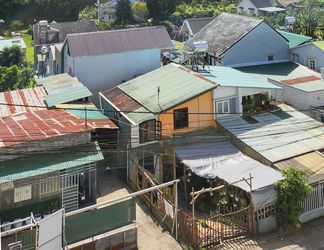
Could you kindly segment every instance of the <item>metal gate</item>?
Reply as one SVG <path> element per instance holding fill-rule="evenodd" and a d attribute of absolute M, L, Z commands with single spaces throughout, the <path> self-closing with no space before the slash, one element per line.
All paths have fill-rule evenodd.
<path fill-rule="evenodd" d="M 79 174 L 75 173 L 74 174 L 61 176 L 61 180 L 62 200 L 62 207 L 64 207 L 66 212 L 69 212 L 78 209 L 79 205 L 79 180 L 78 175 Z"/>
<path fill-rule="evenodd" d="M 248 235 L 250 226 L 249 223 L 249 218 L 250 206 L 235 212 L 224 214 L 218 214 L 214 216 L 203 219 L 194 219 L 189 215 L 183 212 L 179 212 L 179 216 L 178 220 L 179 226 L 179 236 L 182 241 L 195 247 L 203 247 L 207 248 L 212 247 L 226 240 Z"/>

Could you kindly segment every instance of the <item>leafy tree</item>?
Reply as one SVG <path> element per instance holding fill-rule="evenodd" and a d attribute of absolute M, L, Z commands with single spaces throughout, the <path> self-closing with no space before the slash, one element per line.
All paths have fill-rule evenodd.
<path fill-rule="evenodd" d="M 153 18 L 154 23 L 157 23 L 164 20 L 167 20 L 172 13 L 176 10 L 177 0 L 146 0 L 147 8 L 149 13 L 149 17 L 152 18 Z"/>
<path fill-rule="evenodd" d="M 122 26 L 126 26 L 125 25 L 134 23 L 134 19 L 133 14 L 131 8 L 131 4 L 130 0 L 118 0 L 116 6 L 115 16 L 115 20 L 116 24 L 118 24 Z"/>
<path fill-rule="evenodd" d="M 146 17 L 148 16 L 148 10 L 146 4 L 147 3 L 141 2 L 137 2 L 135 3 L 134 3 L 131 9 L 133 13 L 135 18 L 140 22 L 144 22 Z"/>
<path fill-rule="evenodd" d="M 78 16 L 78 20 L 93 20 L 98 18 L 98 11 L 97 7 L 93 6 L 88 6 L 86 7 L 82 10 L 79 12 Z"/>
<path fill-rule="evenodd" d="M 2 18 L 6 18 L 11 16 L 14 12 L 15 11 L 19 8 L 32 1 L 30 0 L 0 0 L 0 17 Z"/>
<path fill-rule="evenodd" d="M 24 56 L 19 46 L 15 45 L 10 47 L 5 47 L 0 53 L 0 66 L 6 67 L 10 67 L 11 66 L 16 65 L 20 67 L 23 65 L 24 60 Z"/>
<path fill-rule="evenodd" d="M 307 177 L 305 172 L 292 168 L 289 168 L 282 171 L 286 179 L 281 180 L 276 183 L 276 188 L 278 196 L 277 202 L 278 212 L 277 216 L 279 224 L 283 225 L 288 224 L 296 224 L 302 211 L 302 203 L 309 194 L 312 189 L 306 182 Z"/>
<path fill-rule="evenodd" d="M 302 33 L 309 36 L 314 36 L 316 30 L 320 24 L 321 19 L 324 14 L 323 10 L 321 7 L 321 2 L 318 0 L 306 0 L 298 7 L 297 14 L 297 27 L 299 26 L 301 30 Z"/>
<path fill-rule="evenodd" d="M 20 20 L 13 20 L 10 25 L 10 29 L 13 30 L 18 30 L 23 26 L 23 22 Z"/>

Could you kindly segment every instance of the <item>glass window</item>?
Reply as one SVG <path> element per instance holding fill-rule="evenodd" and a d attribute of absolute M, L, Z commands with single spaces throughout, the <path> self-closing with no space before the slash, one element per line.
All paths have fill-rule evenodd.
<path fill-rule="evenodd" d="M 216 102 L 216 113 L 217 115 L 221 114 L 230 113 L 230 105 L 229 100 L 226 100 L 222 101 Z"/>
<path fill-rule="evenodd" d="M 224 103 L 223 101 L 223 112 L 225 113 L 229 113 L 229 101 L 225 101 Z"/>
<path fill-rule="evenodd" d="M 188 127 L 188 108 L 184 108 L 182 109 L 174 110 L 174 129 L 179 129 Z"/>
<path fill-rule="evenodd" d="M 293 53 L 292 56 L 292 61 L 299 63 L 300 63 L 300 55 L 298 54 Z"/>
<path fill-rule="evenodd" d="M 315 70 L 316 66 L 316 60 L 314 59 L 309 59 L 308 62 L 308 67 L 311 69 Z"/>

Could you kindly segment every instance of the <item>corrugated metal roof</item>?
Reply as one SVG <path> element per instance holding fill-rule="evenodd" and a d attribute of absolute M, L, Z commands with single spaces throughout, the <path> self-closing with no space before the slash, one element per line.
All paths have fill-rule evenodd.
<path fill-rule="evenodd" d="M 275 85 L 270 83 L 265 79 L 261 79 L 235 69 L 229 67 L 217 66 L 208 66 L 206 71 L 198 72 L 208 79 L 215 82 L 220 86 L 229 87 L 233 87 L 254 88 L 277 89 L 282 89 Z"/>
<path fill-rule="evenodd" d="M 217 57 L 221 57 L 225 51 L 226 51 L 230 48 L 238 41 L 252 30 L 261 23 L 263 22 L 263 20 L 251 17 L 241 15 L 237 15 L 228 13 L 222 13 L 211 21 L 205 26 L 197 33 L 184 44 L 189 45 L 193 42 L 200 41 L 208 41 L 208 52 L 213 55 Z"/>
<path fill-rule="evenodd" d="M 275 166 L 281 170 L 289 168 L 293 168 L 301 170 L 306 172 L 309 178 L 308 182 L 312 183 L 323 179 L 324 175 L 324 155 L 318 152 L 312 152 L 307 154 L 306 154 L 289 159 L 275 164 Z"/>
<path fill-rule="evenodd" d="M 258 122 L 254 124 L 250 124 L 238 115 L 233 115 L 225 117 L 219 117 L 217 121 L 236 137 L 267 159 L 272 163 L 276 162 L 324 148 L 324 126 L 319 122 L 302 113 L 295 110 L 291 107 L 287 105 L 279 105 L 284 111 L 281 111 L 282 114 L 275 112 L 256 115 L 251 116 Z"/>
<path fill-rule="evenodd" d="M 46 106 L 43 99 L 44 95 L 46 95 L 45 91 L 43 87 L 36 87 L 34 88 L 21 89 L 17 90 L 4 92 L 0 92 L 0 103 L 3 103 L 4 105 L 0 105 L 0 117 L 10 116 L 24 112 L 31 111 L 43 110 L 43 108 L 37 108 Z M 5 105 L 6 104 L 16 104 L 16 106 Z"/>
<path fill-rule="evenodd" d="M 117 128 L 115 124 L 109 119 L 88 119 L 86 124 L 85 120 L 69 113 L 62 109 L 47 109 L 42 97 L 46 94 L 42 86 L 33 88 L 5 92 L 0 93 L 0 102 L 7 105 L 0 105 L 0 148 L 22 143 L 33 140 L 37 140 L 79 132 L 92 130 L 96 128 Z M 34 104 L 38 107 L 33 107 Z"/>
<path fill-rule="evenodd" d="M 133 79 L 127 82 L 117 86 L 120 89 L 145 108 L 153 113 L 159 113 L 169 109 L 179 104 L 215 88 L 216 88 L 216 84 L 197 73 L 194 72 L 182 66 L 181 66 L 172 63 L 170 64 Z M 160 89 L 159 98 L 158 97 L 158 88 Z"/>
<path fill-rule="evenodd" d="M 255 7 L 257 8 L 272 7 L 276 7 L 277 5 L 277 4 L 276 0 L 250 0 Z"/>
<path fill-rule="evenodd" d="M 6 47 L 10 47 L 16 45 L 20 47 L 22 49 L 26 49 L 26 45 L 23 39 L 24 38 L 18 37 L 13 37 L 15 38 L 7 39 L 0 39 L 0 51 L 1 51 Z"/>
<path fill-rule="evenodd" d="M 76 167 L 87 164 L 96 162 L 104 159 L 104 158 L 97 143 L 90 143 L 92 144 L 79 145 L 77 149 L 78 153 L 75 153 L 76 147 L 67 148 L 63 149 L 56 153 L 51 153 L 35 155 L 0 162 L 0 184 L 11 181 L 22 179 L 39 175 L 53 172 Z"/>
<path fill-rule="evenodd" d="M 264 79 L 270 78 L 271 79 L 278 81 L 293 79 L 304 77 L 316 76 L 317 74 L 315 72 L 311 72 L 310 70 L 303 66 L 295 63 L 293 62 L 286 62 L 284 63 L 279 63 L 262 65 L 245 67 L 235 68 L 238 70 L 242 72 L 251 74 L 259 78 Z"/>
<path fill-rule="evenodd" d="M 319 48 L 324 51 L 324 40 L 320 41 L 316 41 L 312 42 L 313 44 Z"/>
<path fill-rule="evenodd" d="M 311 37 L 310 37 L 293 33 L 279 30 L 277 30 L 278 32 L 288 40 L 289 48 L 293 48 L 299 45 L 311 40 L 313 38 Z"/>
<path fill-rule="evenodd" d="M 251 173 L 253 177 L 252 191 L 268 186 L 272 185 L 283 178 L 282 174 L 278 171 L 259 162 L 245 155 L 241 152 L 225 138 L 212 129 L 203 130 L 187 133 L 174 138 L 174 147 L 177 155 L 185 165 L 191 169 L 196 174 L 201 177 L 209 179 L 213 179 L 217 177 L 222 179 L 229 183 L 239 180 L 243 178 L 248 178 Z M 250 186 L 244 182 L 239 182 L 234 185 L 237 186 L 250 193 Z"/>
<path fill-rule="evenodd" d="M 86 118 L 92 120 L 92 119 L 101 120 L 107 120 L 107 116 L 104 115 L 95 105 L 91 104 L 81 105 L 83 104 L 62 104 L 64 105 L 59 105 L 56 107 L 60 108 L 64 108 L 66 112 L 67 112 L 81 119 L 85 119 Z"/>
<path fill-rule="evenodd" d="M 118 109 L 123 111 L 122 113 L 126 115 L 132 121 L 137 124 L 138 124 L 143 121 L 153 119 L 155 118 L 155 115 L 151 113 L 150 112 L 149 110 L 143 107 L 137 102 L 121 90 L 116 87 L 103 93 L 104 96 L 115 105 Z M 134 111 L 138 113 L 131 113 Z"/>
<path fill-rule="evenodd" d="M 52 76 L 36 80 L 38 85 L 43 85 L 47 93 L 47 94 L 44 98 L 46 103 L 48 107 L 52 107 L 57 105 L 62 104 L 76 100 L 92 96 L 92 94 L 87 87 L 82 84 L 76 77 L 71 77 L 68 73 L 61 74 Z"/>
<path fill-rule="evenodd" d="M 132 51 L 159 48 L 171 48 L 173 45 L 170 37 L 167 32 L 166 28 L 163 26 L 154 26 L 152 27 L 136 28 L 98 32 L 72 34 L 67 36 L 67 42 L 71 56 L 74 57 L 91 56 Z"/>
<path fill-rule="evenodd" d="M 302 90 L 306 92 L 323 91 L 324 89 L 324 80 L 315 80 L 317 81 L 312 81 L 304 83 L 294 84 L 293 86 L 298 89 Z"/>

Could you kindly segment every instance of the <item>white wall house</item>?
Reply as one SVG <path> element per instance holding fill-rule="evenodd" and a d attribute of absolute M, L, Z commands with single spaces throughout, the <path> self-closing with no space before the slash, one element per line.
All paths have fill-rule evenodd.
<path fill-rule="evenodd" d="M 204 27 L 185 43 L 189 46 L 192 42 L 203 41 L 207 41 L 208 45 L 208 56 L 207 60 L 209 65 L 218 65 L 234 67 L 239 67 L 252 65 L 269 64 L 290 61 L 288 40 L 262 20 L 250 17 L 226 13 L 222 13 Z"/>
<path fill-rule="evenodd" d="M 238 14 L 242 14 L 256 16 L 269 16 L 274 15 L 278 12 L 281 12 L 286 10 L 283 8 L 278 8 L 280 7 L 275 0 L 242 0 L 238 3 L 237 8 L 237 12 Z"/>
<path fill-rule="evenodd" d="M 161 63 L 161 48 L 172 48 L 172 43 L 170 37 L 164 27 L 147 27 L 141 28 L 120 30 L 91 33 L 86 33 L 68 36 L 65 44 L 63 50 L 64 63 L 63 67 L 64 71 L 76 77 L 87 86 L 94 96 L 94 103 L 98 100 L 98 95 L 99 91 L 104 91 L 140 75 L 144 74 L 160 67 Z"/>
<path fill-rule="evenodd" d="M 276 97 L 277 92 L 280 94 L 281 88 L 265 80 L 254 77 L 246 73 L 243 73 L 235 69 L 229 67 L 211 66 L 204 72 L 199 72 L 206 78 L 217 83 L 218 84 L 217 88 L 213 90 L 214 105 L 216 116 L 219 116 L 236 113 L 241 114 L 248 112 L 247 107 L 248 103 L 250 102 L 260 106 L 264 105 L 265 100 L 269 100 Z"/>
<path fill-rule="evenodd" d="M 322 67 L 323 69 L 324 67 L 324 41 L 315 41 L 309 43 L 303 44 L 292 49 L 291 50 L 291 54 L 292 60 L 320 73 Z"/>
<path fill-rule="evenodd" d="M 324 74 L 322 75 L 301 65 L 291 62 L 286 63 L 282 63 L 270 65 L 252 66 L 253 67 L 237 68 L 242 72 L 246 73 L 261 80 L 265 80 L 277 86 L 282 88 L 282 90 L 276 90 L 276 99 L 280 102 L 285 102 L 300 109 L 308 109 L 312 106 L 316 107 L 320 106 L 324 106 Z"/>

